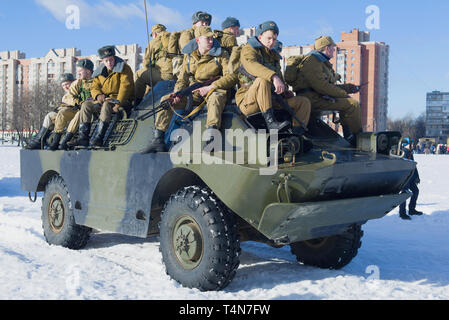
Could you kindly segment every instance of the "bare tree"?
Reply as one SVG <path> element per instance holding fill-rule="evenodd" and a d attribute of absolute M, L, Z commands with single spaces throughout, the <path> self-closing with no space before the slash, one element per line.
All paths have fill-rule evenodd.
<path fill-rule="evenodd" d="M 388 119 L 387 126 L 388 130 L 401 132 L 403 136 L 411 137 L 414 141 L 418 141 L 419 138 L 425 137 L 426 132 L 425 127 L 426 114 L 423 113 L 415 119 L 411 114 L 406 115 L 404 118 L 393 120 Z"/>

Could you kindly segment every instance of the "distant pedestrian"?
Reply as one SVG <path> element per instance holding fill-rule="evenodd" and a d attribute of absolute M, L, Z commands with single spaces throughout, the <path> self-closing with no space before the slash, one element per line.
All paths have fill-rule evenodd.
<path fill-rule="evenodd" d="M 411 216 L 415 215 L 419 216 L 423 214 L 423 213 L 416 210 L 416 204 L 419 194 L 419 190 L 417 186 L 420 182 L 420 180 L 417 167 L 414 172 L 412 177 L 409 182 L 402 191 L 403 194 L 408 190 L 412 191 L 412 196 L 409 203 L 409 215 L 407 215 L 406 210 L 406 201 L 400 205 L 400 218 L 406 220 L 411 220 Z M 410 148 L 410 144 L 411 142 L 409 138 L 404 138 L 402 143 L 403 149 L 405 153 L 404 158 L 410 160 L 414 161 L 413 153 Z"/>

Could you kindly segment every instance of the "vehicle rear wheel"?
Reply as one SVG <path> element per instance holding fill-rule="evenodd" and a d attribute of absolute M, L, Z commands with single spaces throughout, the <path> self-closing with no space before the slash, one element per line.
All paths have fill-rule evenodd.
<path fill-rule="evenodd" d="M 330 269 L 339 269 L 349 264 L 356 255 L 361 245 L 361 239 L 363 235 L 363 232 L 360 225 L 352 225 L 345 233 L 338 235 L 316 239 L 294 243 L 290 245 L 291 251 L 296 257 L 299 262 L 307 265 Z"/>
<path fill-rule="evenodd" d="M 76 225 L 73 213 L 73 208 L 67 188 L 63 180 L 60 176 L 55 176 L 47 184 L 42 202 L 42 222 L 44 233 L 46 240 L 49 244 L 61 246 L 71 249 L 80 249 L 86 246 L 89 239 L 92 229 L 84 226 Z"/>
<path fill-rule="evenodd" d="M 160 249 L 167 274 L 182 285 L 191 288 L 197 288 L 202 291 L 222 290 L 232 281 L 239 265 L 240 245 L 237 225 L 233 216 L 227 209 L 209 189 L 192 186 L 182 189 L 170 197 L 165 206 L 161 216 L 160 233 Z"/>

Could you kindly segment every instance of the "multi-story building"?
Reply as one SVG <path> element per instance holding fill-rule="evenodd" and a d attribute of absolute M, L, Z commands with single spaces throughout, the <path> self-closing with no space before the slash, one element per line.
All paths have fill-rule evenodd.
<path fill-rule="evenodd" d="M 0 52 L 0 101 L 1 119 L 2 123 L 8 118 L 12 117 L 14 112 L 13 107 L 23 93 L 29 90 L 39 90 L 39 88 L 45 86 L 51 81 L 57 81 L 62 73 L 72 73 L 76 76 L 76 61 L 82 58 L 88 58 L 92 60 L 97 68 L 99 65 L 99 57 L 96 55 L 81 57 L 81 51 L 74 48 L 66 48 L 64 49 L 52 49 L 43 57 L 26 59 L 25 54 L 18 51 L 10 51 Z M 142 48 L 135 43 L 130 45 L 117 45 L 117 55 L 126 61 L 134 72 L 139 69 L 142 61 Z"/>
<path fill-rule="evenodd" d="M 444 92 L 435 91 L 427 93 L 426 114 L 426 136 L 428 137 L 435 138 L 437 143 L 441 143 L 446 144 L 448 140 L 449 136 L 449 92 Z"/>

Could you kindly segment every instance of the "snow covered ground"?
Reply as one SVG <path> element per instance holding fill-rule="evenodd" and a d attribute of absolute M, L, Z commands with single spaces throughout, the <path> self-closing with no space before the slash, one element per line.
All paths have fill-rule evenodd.
<path fill-rule="evenodd" d="M 19 148 L 0 145 L 0 299 L 168 299 L 191 300 L 236 299 L 240 300 L 255 299 L 449 299 L 449 156 L 416 155 L 421 178 L 420 191 L 417 209 L 427 214 L 409 221 L 399 220 L 397 208 L 383 219 L 368 222 L 363 228 L 365 233 L 358 256 L 346 267 L 337 271 L 325 270 L 299 265 L 287 247 L 276 249 L 252 242 L 242 244 L 241 264 L 233 281 L 224 291 L 204 293 L 194 289 L 183 288 L 167 276 L 161 261 L 157 239 L 140 239 L 114 234 L 93 234 L 85 250 L 75 251 L 48 245 L 43 236 L 40 217 L 41 199 L 33 204 L 20 189 Z"/>

